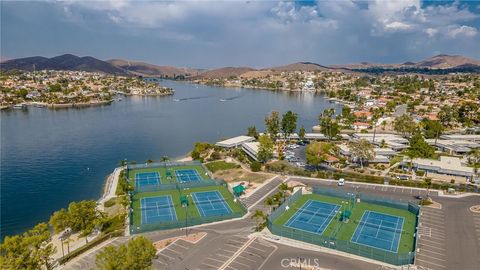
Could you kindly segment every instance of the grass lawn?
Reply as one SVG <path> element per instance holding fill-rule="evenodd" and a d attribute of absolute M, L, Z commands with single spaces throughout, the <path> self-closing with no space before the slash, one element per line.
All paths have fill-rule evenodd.
<path fill-rule="evenodd" d="M 238 168 L 241 166 L 239 165 L 234 163 L 230 163 L 223 161 L 213 161 L 215 162 L 206 163 L 205 166 L 213 173 L 214 173 L 221 170 L 226 170 Z"/>
<path fill-rule="evenodd" d="M 364 212 L 368 210 L 404 218 L 403 231 L 398 249 L 398 253 L 407 253 L 414 250 L 414 237 L 416 218 L 415 214 L 405 210 L 363 202 L 356 203 L 352 210 L 352 214 L 348 223 L 342 223 L 339 219 L 339 215 L 336 216 L 325 230 L 321 236 L 330 237 L 335 236 L 336 239 L 349 241 L 353 235 Z M 289 210 L 288 210 L 275 220 L 273 222 L 274 224 L 283 226 L 304 204 L 308 199 L 340 205 L 343 212 L 349 205 L 344 202 L 348 201 L 345 199 L 334 197 L 315 194 L 308 194 L 302 196 L 292 204 Z"/>
<path fill-rule="evenodd" d="M 161 191 L 138 193 L 133 196 L 132 209 L 133 207 L 133 225 L 137 226 L 141 224 L 141 217 L 140 202 L 141 198 L 148 197 L 153 197 L 165 195 L 170 195 L 172 198 L 178 222 L 184 221 L 186 217 L 186 212 L 188 212 L 188 218 L 199 218 L 200 214 L 191 196 L 188 196 L 189 205 L 186 209 L 180 205 L 180 192 L 177 190 L 169 190 L 167 191 Z M 233 213 L 243 213 L 244 211 L 242 207 L 239 203 L 234 202 L 234 197 L 225 186 L 209 186 L 207 187 L 192 188 L 180 191 L 184 195 L 188 195 L 195 192 L 212 191 L 217 190 L 221 193 L 224 198 L 226 202 L 230 207 Z"/>
<path fill-rule="evenodd" d="M 199 176 L 203 179 L 210 179 L 210 178 L 206 173 L 206 171 L 202 166 L 198 165 L 189 165 L 187 166 L 176 166 L 168 167 L 172 174 L 172 178 L 171 179 L 167 179 L 166 172 L 166 168 L 164 167 L 149 168 L 141 169 L 134 169 L 129 171 L 129 175 L 128 176 L 132 185 L 135 187 L 135 176 L 137 173 L 146 172 L 158 172 L 161 178 L 161 180 L 160 178 L 162 184 L 166 184 L 177 183 L 176 174 L 175 176 L 175 171 L 179 170 L 183 170 L 194 169 L 198 172 Z"/>

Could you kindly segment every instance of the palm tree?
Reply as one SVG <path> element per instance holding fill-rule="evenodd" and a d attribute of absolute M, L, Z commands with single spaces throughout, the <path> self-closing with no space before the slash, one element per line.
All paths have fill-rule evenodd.
<path fill-rule="evenodd" d="M 256 225 L 256 231 L 260 231 L 265 225 L 266 220 L 266 216 L 264 212 L 260 210 L 255 210 L 255 211 L 251 217 L 253 219 L 255 219 Z"/>
<path fill-rule="evenodd" d="M 279 190 L 280 189 L 282 193 L 282 198 L 285 199 L 286 195 L 285 197 L 285 192 L 291 189 L 287 186 L 289 185 L 285 183 L 281 183 L 279 186 Z M 284 201 L 283 199 L 282 204 Z"/>
<path fill-rule="evenodd" d="M 162 162 L 166 162 L 170 160 L 171 159 L 167 156 L 162 156 L 161 161 Z"/>
<path fill-rule="evenodd" d="M 273 195 L 272 197 L 268 197 L 265 201 L 265 205 L 269 206 L 269 212 L 272 212 L 272 207 L 275 205 L 275 201 Z"/>

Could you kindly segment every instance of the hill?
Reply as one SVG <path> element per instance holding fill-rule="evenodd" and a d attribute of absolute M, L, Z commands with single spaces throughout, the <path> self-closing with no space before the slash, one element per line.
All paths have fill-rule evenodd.
<path fill-rule="evenodd" d="M 219 79 L 223 78 L 236 77 L 240 76 L 245 73 L 252 71 L 256 71 L 256 69 L 248 67 L 222 67 L 224 68 L 213 69 L 205 71 L 195 76 L 190 77 L 190 79 L 204 79 L 208 78 L 212 79 L 214 78 Z"/>
<path fill-rule="evenodd" d="M 169 66 L 160 66 L 147 63 L 143 62 L 133 61 L 118 59 L 113 59 L 105 61 L 114 66 L 122 69 L 132 74 L 140 76 L 149 77 L 157 77 L 174 78 L 180 76 L 193 76 L 198 74 L 200 71 L 188 68 L 180 68 Z"/>
<path fill-rule="evenodd" d="M 476 69 L 480 68 L 480 61 L 466 57 L 458 55 L 451 55 L 441 54 L 416 62 L 406 62 L 399 64 L 379 64 L 373 63 L 363 62 L 356 64 L 338 65 L 334 65 L 330 67 L 343 68 L 354 70 L 378 69 L 382 69 L 395 70 L 395 69 L 404 70 L 415 71 L 415 69 L 423 70 L 428 69 L 460 69 Z"/>
<path fill-rule="evenodd" d="M 88 56 L 80 57 L 70 54 L 66 54 L 50 58 L 38 56 L 15 59 L 10 60 L 0 63 L 0 70 L 10 70 L 14 69 L 30 71 L 37 70 L 70 70 L 77 71 L 98 72 L 117 75 L 129 75 L 126 71 L 107 62 Z"/>

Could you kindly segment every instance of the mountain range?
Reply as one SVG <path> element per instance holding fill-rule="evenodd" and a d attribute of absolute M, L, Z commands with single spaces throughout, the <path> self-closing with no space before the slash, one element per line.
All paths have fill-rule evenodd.
<path fill-rule="evenodd" d="M 299 62 L 286 65 L 257 69 L 249 67 L 225 67 L 214 69 L 206 70 L 168 66 L 161 66 L 142 62 L 119 59 L 113 59 L 105 61 L 88 56 L 80 57 L 70 54 L 66 54 L 50 58 L 39 56 L 5 60 L 0 61 L 0 70 L 5 71 L 16 69 L 29 71 L 38 70 L 65 70 L 99 72 L 116 75 L 173 78 L 184 77 L 192 79 L 219 78 L 224 78 L 242 76 L 248 77 L 290 71 L 332 71 L 355 72 L 369 73 L 390 72 L 412 72 L 427 73 L 431 72 L 434 74 L 452 72 L 480 72 L 480 61 L 462 56 L 458 55 L 449 55 L 441 54 L 416 62 L 407 62 L 399 64 L 380 64 L 364 62 L 356 64 L 338 65 L 326 66 L 310 62 Z"/>

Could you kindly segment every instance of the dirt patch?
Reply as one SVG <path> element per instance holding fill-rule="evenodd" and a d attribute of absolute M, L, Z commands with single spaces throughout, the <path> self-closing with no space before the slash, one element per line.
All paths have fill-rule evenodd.
<path fill-rule="evenodd" d="M 213 176 L 216 178 L 223 179 L 227 182 L 231 183 L 232 182 L 244 182 L 248 184 L 249 182 L 252 183 L 262 183 L 266 180 L 272 177 L 271 175 L 262 173 L 249 172 L 241 168 L 236 168 L 238 169 L 221 170 L 214 173 Z"/>
<path fill-rule="evenodd" d="M 206 236 L 208 234 L 205 232 L 200 232 L 198 233 L 194 233 L 187 236 L 174 237 L 166 239 L 161 240 L 154 243 L 153 243 L 158 252 L 159 251 L 167 247 L 171 244 L 178 240 L 184 240 L 188 242 L 196 244 L 198 242 Z"/>

